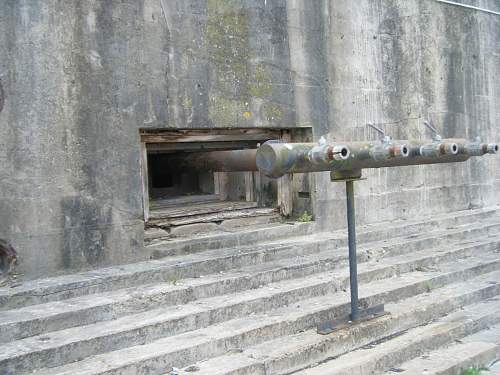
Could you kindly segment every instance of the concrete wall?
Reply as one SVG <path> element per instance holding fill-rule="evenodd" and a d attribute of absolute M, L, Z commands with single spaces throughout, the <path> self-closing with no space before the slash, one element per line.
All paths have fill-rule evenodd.
<path fill-rule="evenodd" d="M 421 121 L 430 118 L 446 137 L 479 137 L 499 141 L 500 105 L 500 17 L 427 0 L 206 0 L 111 0 L 7 0 L 0 2 L 0 237 L 11 240 L 20 253 L 20 270 L 26 278 L 144 258 L 141 248 L 143 232 L 139 154 L 139 128 L 254 126 L 312 126 L 316 138 L 324 134 L 337 140 L 373 139 L 377 136 L 364 125 L 372 120 L 396 138 L 420 138 L 426 135 Z M 358 183 L 358 223 L 417 216 L 500 203 L 500 161 L 492 156 L 458 165 L 421 166 L 369 171 L 368 180 Z M 316 218 L 326 228 L 344 226 L 344 186 L 330 183 L 328 173 L 315 175 L 316 189 L 314 196 Z M 474 4 L 499 11 L 500 5 L 496 0 L 478 1 Z"/>

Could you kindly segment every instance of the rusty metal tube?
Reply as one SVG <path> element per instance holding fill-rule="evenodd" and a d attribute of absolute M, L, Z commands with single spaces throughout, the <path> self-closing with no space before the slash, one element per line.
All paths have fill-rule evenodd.
<path fill-rule="evenodd" d="M 218 151 L 196 152 L 186 153 L 182 155 L 177 154 L 167 159 L 167 168 L 171 170 L 180 170 L 191 169 L 205 171 L 218 171 L 222 172 L 241 171 L 257 171 L 256 158 L 257 149 L 246 149 L 244 150 L 230 150 Z"/>
<path fill-rule="evenodd" d="M 430 144 L 425 144 L 420 147 L 419 152 L 420 156 L 425 157 L 437 157 L 441 155 L 441 144 L 439 143 L 428 143 Z"/>
<path fill-rule="evenodd" d="M 342 144 L 334 144 L 330 145 L 324 144 L 326 145 L 316 145 L 308 152 L 307 157 L 310 162 L 314 164 L 319 165 L 329 164 L 331 160 L 346 160 L 349 158 L 350 154 L 348 147 Z"/>
<path fill-rule="evenodd" d="M 387 144 L 379 141 L 371 142 L 349 142 L 320 145 L 322 151 L 312 152 L 313 149 L 319 150 L 317 144 L 309 143 L 265 143 L 257 151 L 257 165 L 260 171 L 270 177 L 280 177 L 287 173 L 302 173 L 320 171 L 335 171 L 357 170 L 368 168 L 376 168 L 439 163 L 460 162 L 465 161 L 472 156 L 480 156 L 486 153 L 494 153 L 498 151 L 498 145 L 472 142 L 462 139 L 445 139 L 438 142 L 427 140 L 419 141 L 395 140 Z M 324 158 L 320 155 L 328 155 L 327 150 L 340 145 L 349 150 L 349 156 L 341 160 L 331 157 Z"/>
<path fill-rule="evenodd" d="M 493 143 L 489 144 L 476 142 L 470 142 L 469 144 L 465 145 L 465 152 L 472 156 L 481 156 L 487 153 L 494 153 L 498 152 L 498 145 L 497 145 Z"/>
<path fill-rule="evenodd" d="M 498 145 L 495 143 L 490 143 L 489 145 L 488 143 L 486 149 L 487 153 L 494 154 L 498 153 L 499 149 Z"/>
<path fill-rule="evenodd" d="M 376 141 L 368 142 L 316 143 L 292 143 L 266 142 L 257 149 L 196 152 L 187 153 L 170 157 L 167 162 L 167 168 L 174 170 L 193 169 L 207 171 L 260 171 L 270 177 L 280 177 L 288 173 L 302 173 L 322 171 L 343 171 L 411 165 L 456 162 L 462 162 L 473 156 L 481 156 L 487 153 L 498 153 L 498 144 L 491 143 L 470 142 L 464 139 L 444 139 L 437 142 L 429 140 L 416 141 L 398 140 L 387 142 Z"/>
<path fill-rule="evenodd" d="M 405 144 L 400 145 L 396 145 L 391 143 L 392 144 L 382 144 L 370 146 L 369 145 L 370 149 L 369 153 L 371 157 L 375 160 L 386 160 L 391 158 L 400 157 L 409 157 L 409 147 Z"/>
<path fill-rule="evenodd" d="M 322 171 L 335 169 L 337 166 L 351 158 L 350 148 L 343 144 L 336 143 L 325 145 L 320 145 L 312 143 L 284 143 L 266 142 L 257 150 L 256 161 L 257 166 L 261 172 L 270 177 L 280 177 L 287 173 L 296 173 Z"/>
<path fill-rule="evenodd" d="M 458 154 L 459 150 L 458 146 L 456 143 L 452 142 L 447 142 L 445 143 L 441 143 L 440 148 L 440 152 L 442 155 L 451 154 L 449 155 L 454 155 Z"/>
<path fill-rule="evenodd" d="M 399 143 L 384 144 L 380 142 L 350 142 L 321 145 L 309 143 L 265 143 L 257 150 L 257 165 L 260 171 L 270 177 L 280 177 L 287 173 L 302 173 L 319 171 L 356 169 L 363 168 L 362 164 L 367 162 L 380 163 L 400 159 L 405 159 L 410 155 L 411 149 L 406 143 L 399 141 Z"/>

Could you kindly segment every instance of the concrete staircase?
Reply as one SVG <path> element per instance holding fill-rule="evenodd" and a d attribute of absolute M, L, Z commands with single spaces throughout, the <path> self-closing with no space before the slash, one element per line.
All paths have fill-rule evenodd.
<path fill-rule="evenodd" d="M 463 368 L 488 364 L 500 357 L 500 216 L 495 208 L 459 212 L 430 219 L 384 223 L 358 228 L 360 297 L 365 306 L 384 302 L 390 314 L 325 336 L 316 334 L 317 323 L 348 313 L 349 305 L 346 235 L 345 230 L 328 233 L 314 233 L 314 223 L 275 224 L 198 238 L 158 242 L 148 248 L 153 257 L 151 261 L 34 281 L 0 289 L 0 374 L 165 374 L 175 367 L 183 374 L 378 374 L 421 374 L 423 370 L 437 374 L 460 374 Z"/>

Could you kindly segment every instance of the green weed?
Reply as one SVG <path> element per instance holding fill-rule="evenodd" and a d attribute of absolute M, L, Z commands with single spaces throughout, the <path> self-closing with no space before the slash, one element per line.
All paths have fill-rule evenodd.
<path fill-rule="evenodd" d="M 305 211 L 299 216 L 298 221 L 301 222 L 311 222 L 313 217 L 313 215 L 308 213 L 309 212 Z"/>
<path fill-rule="evenodd" d="M 463 371 L 462 375 L 484 375 L 484 372 L 489 371 L 487 368 L 481 367 L 471 367 Z"/>

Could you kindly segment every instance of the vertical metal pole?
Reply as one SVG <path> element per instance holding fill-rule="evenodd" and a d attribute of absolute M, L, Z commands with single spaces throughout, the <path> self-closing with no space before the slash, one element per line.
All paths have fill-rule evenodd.
<path fill-rule="evenodd" d="M 350 279 L 350 296 L 351 312 L 349 317 L 343 316 L 339 319 L 330 320 L 320 323 L 317 328 L 317 333 L 324 335 L 329 334 L 340 328 L 344 328 L 349 323 L 356 323 L 388 314 L 384 310 L 384 305 L 380 304 L 359 310 L 358 303 L 357 257 L 356 250 L 355 205 L 354 198 L 354 181 L 361 179 L 361 171 L 350 171 L 349 175 L 341 173 L 343 171 L 335 171 L 331 173 L 331 181 L 346 181 L 346 187 L 347 218 L 348 230 L 349 267 Z"/>
<path fill-rule="evenodd" d="M 357 320 L 359 316 L 358 301 L 358 292 L 357 269 L 356 244 L 355 219 L 354 194 L 354 180 L 346 180 L 346 189 L 347 211 L 348 237 L 349 259 L 350 283 L 351 305 L 351 321 Z"/>

